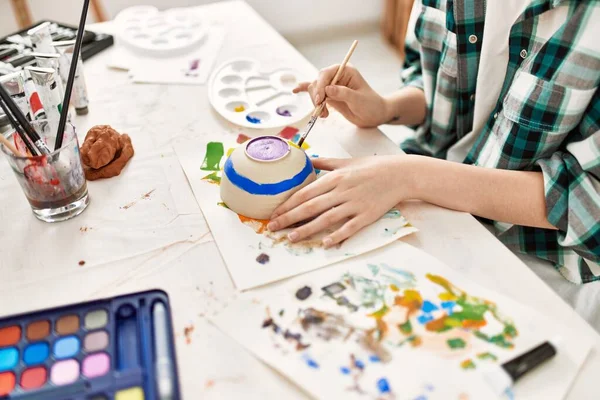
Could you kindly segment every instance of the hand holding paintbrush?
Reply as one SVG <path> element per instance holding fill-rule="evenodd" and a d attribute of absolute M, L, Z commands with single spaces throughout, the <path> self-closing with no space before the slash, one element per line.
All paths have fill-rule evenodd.
<path fill-rule="evenodd" d="M 326 104 L 326 98 L 324 98 L 320 105 L 316 106 L 306 127 L 305 131 L 301 137 L 298 142 L 298 146 L 301 147 L 317 120 L 321 115 L 323 111 Z M 343 61 L 340 65 L 334 77 L 331 82 L 331 85 L 336 85 L 355 49 L 356 49 L 358 42 L 356 39 L 351 46 Z"/>

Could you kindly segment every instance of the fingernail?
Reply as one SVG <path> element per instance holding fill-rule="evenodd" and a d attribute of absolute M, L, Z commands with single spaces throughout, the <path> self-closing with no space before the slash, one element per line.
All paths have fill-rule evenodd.
<path fill-rule="evenodd" d="M 323 239 L 323 243 L 324 247 L 328 248 L 329 247 L 333 244 L 333 240 L 331 238 L 327 237 L 328 238 Z"/>
<path fill-rule="evenodd" d="M 318 93 L 315 98 L 315 102 L 318 106 L 321 102 L 320 96 Z"/>
<path fill-rule="evenodd" d="M 293 242 L 297 240 L 299 235 L 298 234 L 298 233 L 294 231 L 288 234 L 288 239 Z"/>
<path fill-rule="evenodd" d="M 274 231 L 278 229 L 278 223 L 274 221 L 268 223 L 267 228 L 269 231 Z"/>

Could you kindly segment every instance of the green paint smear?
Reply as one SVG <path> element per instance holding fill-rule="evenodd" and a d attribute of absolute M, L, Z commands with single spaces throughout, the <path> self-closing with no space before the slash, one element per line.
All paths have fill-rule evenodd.
<path fill-rule="evenodd" d="M 452 349 L 461 349 L 466 347 L 466 342 L 461 338 L 455 338 L 453 339 L 448 339 L 447 342 L 448 346 Z"/>
<path fill-rule="evenodd" d="M 384 214 L 383 219 L 397 219 L 402 217 L 401 212 L 395 209 L 393 209 Z"/>
<path fill-rule="evenodd" d="M 399 325 L 398 327 L 403 334 L 408 335 L 412 333 L 413 331 L 412 325 L 409 319 L 404 323 Z"/>
<path fill-rule="evenodd" d="M 229 209 L 229 208 L 224 202 L 220 202 L 218 203 L 217 204 L 217 205 L 227 209 Z"/>
<path fill-rule="evenodd" d="M 373 276 L 377 276 L 379 272 L 380 268 L 378 265 L 370 264 L 367 265 Z"/>
<path fill-rule="evenodd" d="M 201 179 L 203 180 L 207 180 L 217 184 L 220 184 L 221 180 L 221 177 L 218 176 L 217 172 L 214 172 L 210 174 Z"/>
<path fill-rule="evenodd" d="M 471 359 L 468 359 L 460 363 L 461 368 L 465 370 L 476 369 L 476 366 Z"/>
<path fill-rule="evenodd" d="M 200 169 L 206 171 L 220 171 L 220 162 L 224 155 L 224 148 L 222 142 L 208 142 L 206 149 L 206 154 L 204 160 Z"/>
<path fill-rule="evenodd" d="M 485 353 L 481 353 L 477 354 L 477 358 L 481 360 L 484 360 L 497 361 L 498 357 L 493 354 L 489 352 L 483 352 Z"/>

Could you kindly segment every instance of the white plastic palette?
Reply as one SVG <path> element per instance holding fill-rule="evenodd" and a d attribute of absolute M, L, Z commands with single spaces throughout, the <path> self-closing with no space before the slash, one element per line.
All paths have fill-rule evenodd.
<path fill-rule="evenodd" d="M 149 55 L 162 56 L 169 56 L 186 53 L 200 44 L 207 34 L 207 29 L 197 14 L 188 9 L 176 8 L 161 12 L 157 8 L 150 6 L 138 6 L 128 8 L 119 13 L 115 19 L 118 27 L 118 37 L 122 43 L 132 49 Z"/>
<path fill-rule="evenodd" d="M 228 120 L 240 126 L 259 129 L 268 128 L 275 128 L 296 123 L 313 111 L 313 106 L 307 93 L 293 94 L 292 90 L 300 80 L 300 74 L 292 69 L 284 68 L 265 73 L 260 71 L 260 63 L 252 59 L 235 59 L 227 62 L 215 70 L 209 82 L 209 100 L 218 113 Z"/>

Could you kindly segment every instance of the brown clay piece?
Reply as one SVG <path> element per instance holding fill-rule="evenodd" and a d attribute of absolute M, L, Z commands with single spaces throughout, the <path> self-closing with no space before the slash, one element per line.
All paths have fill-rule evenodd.
<path fill-rule="evenodd" d="M 94 180 L 110 178 L 119 175 L 122 170 L 135 153 L 133 147 L 130 137 L 126 134 L 120 134 L 108 125 L 99 125 L 90 129 L 81 148 L 82 159 L 85 175 L 87 180 Z"/>

